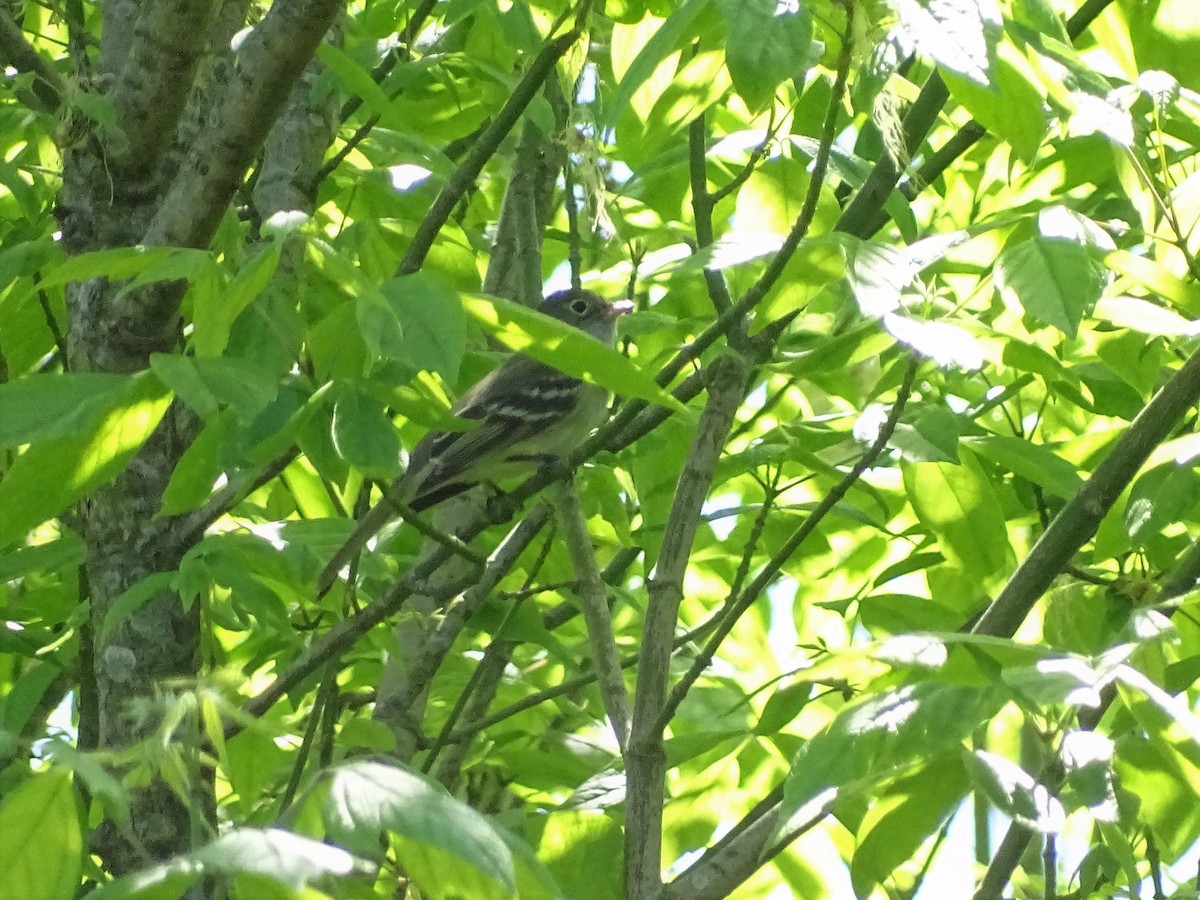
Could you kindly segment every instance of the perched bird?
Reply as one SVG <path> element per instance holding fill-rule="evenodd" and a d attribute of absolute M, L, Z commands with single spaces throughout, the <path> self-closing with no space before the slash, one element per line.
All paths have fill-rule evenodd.
<path fill-rule="evenodd" d="M 604 420 L 608 398 L 605 388 L 567 375 L 519 352 L 467 391 L 450 411 L 462 419 L 480 420 L 479 426 L 462 432 L 429 432 L 413 449 L 407 470 L 400 480 L 400 494 L 414 510 L 424 510 L 475 484 L 528 473 L 539 465 L 572 451 Z M 538 307 L 540 312 L 578 328 L 608 345 L 614 344 L 616 318 L 633 308 L 629 300 L 610 303 L 591 291 L 573 288 L 549 295 Z"/>

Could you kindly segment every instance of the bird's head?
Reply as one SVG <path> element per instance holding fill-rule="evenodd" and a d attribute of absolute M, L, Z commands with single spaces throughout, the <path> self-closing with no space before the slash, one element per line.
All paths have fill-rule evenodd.
<path fill-rule="evenodd" d="M 582 289 L 572 288 L 551 294 L 539 305 L 539 311 L 560 321 L 578 328 L 605 343 L 612 344 L 615 334 L 615 322 L 619 316 L 633 309 L 631 301 L 623 300 L 610 303 L 596 293 Z"/>

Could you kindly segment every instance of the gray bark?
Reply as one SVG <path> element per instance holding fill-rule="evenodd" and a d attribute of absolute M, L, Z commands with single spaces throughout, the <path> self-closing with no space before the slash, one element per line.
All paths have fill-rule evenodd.
<path fill-rule="evenodd" d="M 278 0 L 230 63 L 227 39 L 245 14 L 240 0 L 225 3 L 210 26 L 208 5 L 177 0 L 165 8 L 115 0 L 104 5 L 104 35 L 96 90 L 109 90 L 120 132 L 87 133 L 66 150 L 59 208 L 64 246 L 70 254 L 140 243 L 205 247 L 320 40 L 341 8 L 335 0 Z M 124 748 L 153 732 L 162 716 L 152 701 L 166 679 L 194 679 L 201 667 L 199 609 L 185 609 L 178 595 L 165 590 L 103 635 L 99 628 L 116 597 L 151 573 L 175 571 L 195 537 L 168 518 L 154 518 L 173 470 L 197 431 L 193 417 L 177 403 L 124 472 L 85 501 L 73 522 L 86 541 L 93 664 L 85 695 L 94 695 L 94 704 L 81 710 L 80 730 L 102 748 Z M 133 372 L 146 368 L 151 353 L 175 351 L 179 344 L 178 304 L 186 285 L 161 283 L 117 297 L 119 286 L 97 277 L 68 287 L 68 362 L 73 371 Z M 131 792 L 132 832 L 107 822 L 95 832 L 93 846 L 110 872 L 118 875 L 184 850 L 205 837 L 213 814 L 212 784 L 195 763 L 194 748 L 179 748 L 193 764 L 183 799 L 157 778 Z M 189 148 L 179 163 L 171 148 Z M 215 54 L 199 59 L 210 40 Z"/>

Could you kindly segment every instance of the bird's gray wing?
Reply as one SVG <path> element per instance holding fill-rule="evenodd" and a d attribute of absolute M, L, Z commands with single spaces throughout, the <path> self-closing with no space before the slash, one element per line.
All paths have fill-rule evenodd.
<path fill-rule="evenodd" d="M 419 496 L 452 482 L 482 459 L 504 459 L 504 449 L 521 443 L 549 427 L 569 413 L 577 403 L 582 382 L 527 356 L 517 354 L 466 392 L 451 410 L 458 417 L 483 421 L 478 427 L 466 432 L 430 432 L 415 448 L 410 460 L 409 471 L 419 482 L 413 486 L 413 494 Z"/>

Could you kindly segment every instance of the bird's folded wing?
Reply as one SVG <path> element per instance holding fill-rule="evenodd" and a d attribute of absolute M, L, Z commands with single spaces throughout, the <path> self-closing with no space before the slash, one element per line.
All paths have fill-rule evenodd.
<path fill-rule="evenodd" d="M 414 495 L 423 495 L 442 485 L 458 480 L 474 481 L 486 477 L 487 468 L 516 456 L 529 455 L 533 439 L 567 416 L 577 405 L 581 382 L 531 358 L 519 355 L 510 359 L 464 394 L 451 410 L 461 418 L 482 420 L 480 426 L 469 431 L 429 435 L 414 452 L 409 469 L 418 482 L 412 485 Z"/>

